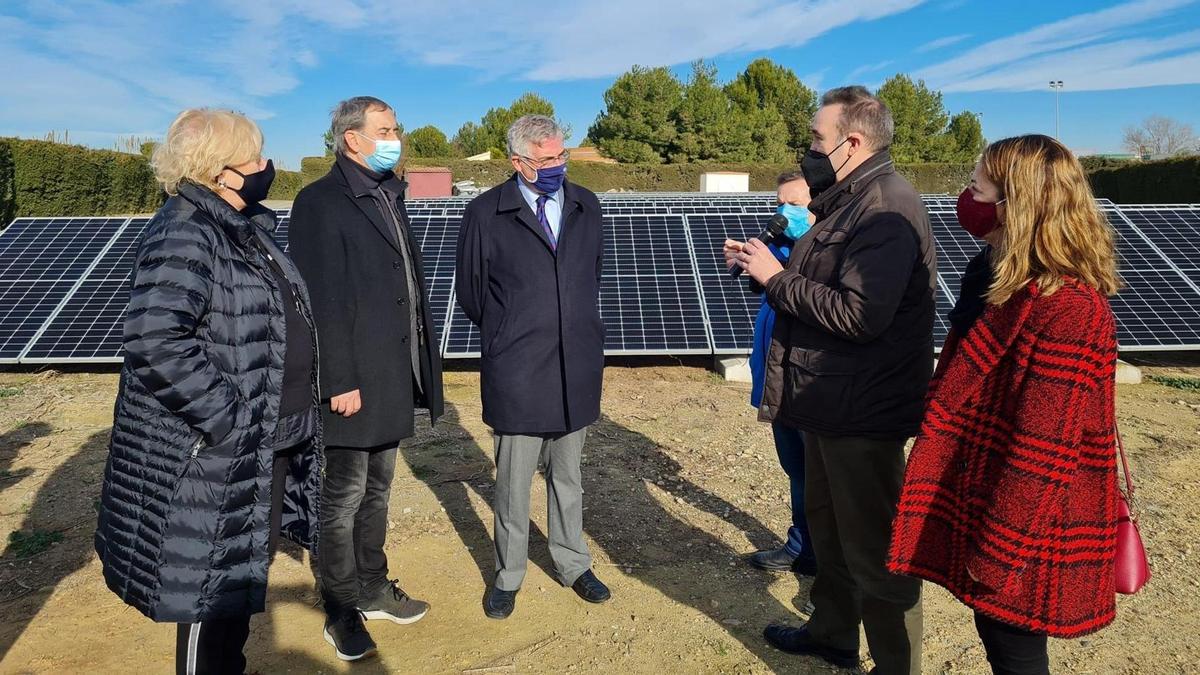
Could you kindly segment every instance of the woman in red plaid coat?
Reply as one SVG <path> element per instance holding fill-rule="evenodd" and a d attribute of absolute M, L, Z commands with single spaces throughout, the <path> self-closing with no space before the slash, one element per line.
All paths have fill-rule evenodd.
<path fill-rule="evenodd" d="M 893 530 L 889 566 L 893 572 L 927 579 L 945 587 L 972 610 L 989 660 L 995 673 L 1048 673 L 1046 636 L 1073 637 L 1096 631 L 1112 621 L 1115 614 L 1114 565 L 1117 511 L 1114 423 L 1114 370 L 1117 353 L 1114 320 L 1106 298 L 1118 290 L 1112 231 L 1095 203 L 1081 165 L 1062 144 L 1039 134 L 1002 140 L 988 146 L 958 204 L 960 225 L 991 244 L 968 266 L 959 300 L 949 318 L 953 326 L 929 391 L 925 417 L 910 457 Z"/>

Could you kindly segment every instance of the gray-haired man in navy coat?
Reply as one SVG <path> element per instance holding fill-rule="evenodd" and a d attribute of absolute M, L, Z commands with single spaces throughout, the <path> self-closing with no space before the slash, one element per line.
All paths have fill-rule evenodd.
<path fill-rule="evenodd" d="M 591 572 L 591 558 L 582 530 L 581 454 L 587 426 L 598 420 L 604 357 L 604 330 L 598 309 L 603 247 L 602 217 L 595 194 L 565 180 L 567 155 L 562 128 L 550 117 L 530 115 L 518 119 L 507 131 L 508 149 L 515 173 L 511 179 L 474 199 L 465 211 L 458 241 L 456 291 L 459 306 L 480 329 L 483 419 L 494 431 L 497 473 L 494 505 L 496 578 L 483 604 L 488 617 L 503 619 L 511 614 L 527 568 L 530 489 L 534 472 L 542 465 L 547 485 L 549 546 L 558 579 L 589 602 L 605 602 L 611 593 Z"/>

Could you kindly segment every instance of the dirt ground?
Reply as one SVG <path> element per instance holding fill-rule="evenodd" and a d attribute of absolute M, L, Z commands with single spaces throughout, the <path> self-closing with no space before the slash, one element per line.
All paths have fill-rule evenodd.
<path fill-rule="evenodd" d="M 322 622 L 306 554 L 284 548 L 271 569 L 269 611 L 255 618 L 247 650 L 251 672 L 562 673 L 818 673 L 832 671 L 816 660 L 773 651 L 761 638 L 762 627 L 774 620 L 799 621 L 810 581 L 750 569 L 743 558 L 757 548 L 777 545 L 788 518 L 786 486 L 767 428 L 757 423 L 747 401 L 748 385 L 729 384 L 696 365 L 623 365 L 606 371 L 603 420 L 592 429 L 585 452 L 585 525 L 600 577 L 612 587 L 615 599 L 603 606 L 588 605 L 553 580 L 545 542 L 545 488 L 535 478 L 530 570 L 512 618 L 501 623 L 484 618 L 480 604 L 492 567 L 490 541 L 493 474 L 490 433 L 480 420 L 477 373 L 447 372 L 447 419 L 404 444 L 393 490 L 388 550 L 393 572 L 407 592 L 433 603 L 428 617 L 410 627 L 372 621 L 369 627 L 380 648 L 379 657 L 352 666 L 338 662 L 320 635 Z M 114 373 L 0 372 L 0 542 L 9 542 L 0 557 L 0 672 L 170 672 L 173 668 L 174 627 L 153 624 L 105 590 L 91 540 L 117 378 Z M 1120 598 L 1116 624 L 1088 638 L 1050 643 L 1055 673 L 1194 673 L 1200 660 L 1200 577 L 1195 548 L 1200 529 L 1200 391 L 1145 384 L 1120 387 L 1119 416 L 1139 488 L 1143 531 L 1152 555 L 1154 579 L 1140 595 Z M 987 672 L 968 611 L 939 588 L 926 585 L 925 673 Z M 1149 368 L 1149 372 L 1200 376 L 1200 368 Z M 57 537 L 62 539 L 39 553 L 19 557 Z"/>

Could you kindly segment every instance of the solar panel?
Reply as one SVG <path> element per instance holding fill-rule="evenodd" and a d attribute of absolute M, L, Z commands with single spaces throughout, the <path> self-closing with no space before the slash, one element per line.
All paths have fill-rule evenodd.
<path fill-rule="evenodd" d="M 1119 345 L 1130 350 L 1149 350 L 1185 347 L 1200 347 L 1200 293 L 1167 258 L 1146 243 L 1140 232 L 1122 217 L 1120 210 L 1111 205 L 1101 208 L 1115 231 L 1119 273 L 1125 287 L 1110 300 L 1117 323 Z"/>
<path fill-rule="evenodd" d="M 748 353 L 759 300 L 742 281 L 730 281 L 723 268 L 721 245 L 726 237 L 742 239 L 757 233 L 774 207 L 774 194 L 608 193 L 598 195 L 605 213 L 606 260 L 601 288 L 601 313 L 607 329 L 607 354 Z M 0 235 L 0 362 L 119 361 L 129 275 L 146 218 L 60 218 L 56 219 L 20 219 Z M 1123 350 L 1200 348 L 1200 209 L 1187 205 L 1146 205 L 1118 207 L 1105 200 L 1097 200 L 1116 230 L 1118 260 L 1126 286 L 1112 302 Z M 434 335 L 447 357 L 478 355 L 479 335 L 453 303 L 454 251 L 458 226 L 468 198 L 409 200 L 412 229 L 422 249 Z M 959 292 L 960 275 L 982 244 L 957 226 L 952 195 L 925 195 L 939 251 L 939 272 L 935 340 L 940 344 L 949 328 L 945 318 Z M 286 249 L 290 210 L 281 208 L 275 237 Z"/>
<path fill-rule="evenodd" d="M 288 235 L 290 223 L 290 212 L 283 214 L 277 214 L 277 223 L 276 228 L 272 234 L 275 241 L 280 248 L 286 252 L 289 250 L 289 244 Z"/>
<path fill-rule="evenodd" d="M 600 308 L 606 329 L 606 352 L 611 354 L 636 353 L 711 353 L 712 348 L 706 327 L 704 312 L 683 216 L 676 215 L 620 216 L 605 216 L 605 256 L 601 287 Z"/>
<path fill-rule="evenodd" d="M 709 323 L 714 353 L 719 354 L 747 353 L 752 346 L 754 321 L 761 304 L 761 295 L 750 291 L 747 276 L 731 279 L 725 266 L 723 248 L 725 239 L 744 241 L 761 233 L 765 224 L 763 216 L 744 214 L 695 214 L 686 217 Z"/>
<path fill-rule="evenodd" d="M 928 213 L 937 248 L 938 264 L 938 274 L 947 293 L 951 307 L 958 298 L 961 278 L 969 262 L 983 247 L 983 243 L 962 229 L 958 222 L 955 212 L 951 210 L 931 209 Z"/>
<path fill-rule="evenodd" d="M 600 295 L 600 313 L 606 327 L 606 354 L 666 354 L 711 353 L 703 307 L 691 259 L 683 217 L 676 215 L 618 215 L 605 215 L 605 256 Z M 478 330 L 457 306 L 453 308 L 446 348 L 447 358 L 479 356 L 480 346 Z M 649 253 L 648 242 L 663 242 L 661 249 L 671 254 Z"/>
<path fill-rule="evenodd" d="M 434 325 L 433 333 L 430 337 L 443 351 L 450 306 L 452 302 L 456 243 L 460 221 L 458 217 L 439 216 L 435 217 L 410 217 L 411 226 L 421 252 L 430 315 Z"/>
<path fill-rule="evenodd" d="M 935 290 L 935 312 L 933 332 L 933 338 L 935 346 L 935 350 L 940 351 L 951 328 L 948 318 L 949 313 L 953 308 L 958 296 L 952 294 L 939 272 L 938 279 L 938 284 Z"/>
<path fill-rule="evenodd" d="M 70 362 L 121 361 L 123 354 L 123 325 L 128 306 L 130 277 L 133 271 L 137 250 L 149 218 L 134 218 L 123 228 L 69 298 L 22 358 L 22 362 Z"/>
<path fill-rule="evenodd" d="M 28 218 L 15 220 L 0 236 L 0 362 L 14 363 L 44 324 L 57 313 L 60 306 L 83 276 L 95 263 L 105 247 L 128 218 Z"/>
<path fill-rule="evenodd" d="M 1119 210 L 1139 231 L 1173 263 L 1182 270 L 1200 270 L 1200 208 L 1186 208 L 1138 207 L 1122 206 Z"/>

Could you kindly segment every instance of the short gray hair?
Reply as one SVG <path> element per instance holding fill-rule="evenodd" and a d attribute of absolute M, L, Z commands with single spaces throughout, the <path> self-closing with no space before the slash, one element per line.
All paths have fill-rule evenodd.
<path fill-rule="evenodd" d="M 348 150 L 345 143 L 345 131 L 361 131 L 366 122 L 365 117 L 367 112 L 374 110 L 388 111 L 393 109 L 387 103 L 377 98 L 369 96 L 358 96 L 339 102 L 331 112 L 331 130 L 335 152 L 344 153 Z"/>
<path fill-rule="evenodd" d="M 833 89 L 826 92 L 821 101 L 821 106 L 842 105 L 843 109 L 837 125 L 839 133 L 843 136 L 856 132 L 862 134 L 872 150 L 880 150 L 891 145 L 894 137 L 894 123 L 892 115 L 886 104 L 862 86 L 848 86 Z"/>
<path fill-rule="evenodd" d="M 507 130 L 507 147 L 509 155 L 527 155 L 530 144 L 539 144 L 549 138 L 565 138 L 564 130 L 553 118 L 543 115 L 525 115 L 515 121 Z"/>

